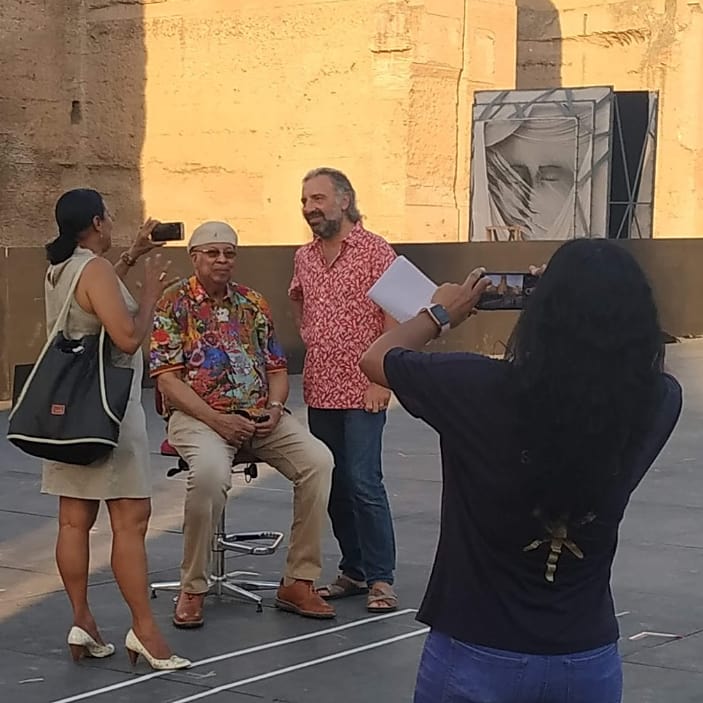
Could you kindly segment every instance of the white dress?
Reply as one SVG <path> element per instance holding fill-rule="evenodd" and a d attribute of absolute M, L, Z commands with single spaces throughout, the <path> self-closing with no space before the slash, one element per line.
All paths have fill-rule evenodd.
<path fill-rule="evenodd" d="M 134 373 L 130 396 L 121 428 L 117 447 L 102 461 L 86 466 L 43 460 L 41 493 L 84 499 L 105 500 L 124 498 L 147 498 L 151 496 L 150 460 L 145 415 L 141 402 L 143 360 L 141 348 L 132 356 L 113 348 L 112 360 L 117 366 L 133 368 Z M 48 334 L 52 330 L 70 288 L 73 277 L 83 262 L 95 255 L 88 250 L 78 247 L 72 257 L 62 264 L 49 266 L 45 280 L 46 322 Z M 64 333 L 66 337 L 73 339 L 99 332 L 101 325 L 97 316 L 87 313 L 74 299 L 71 304 Z M 128 308 L 133 315 L 139 307 L 126 287 L 120 280 L 121 290 Z"/>

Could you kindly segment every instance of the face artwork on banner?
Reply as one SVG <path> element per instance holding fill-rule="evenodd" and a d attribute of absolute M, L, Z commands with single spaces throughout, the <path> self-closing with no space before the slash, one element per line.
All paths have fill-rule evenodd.
<path fill-rule="evenodd" d="M 642 130 L 642 140 L 626 145 L 614 137 L 618 135 L 622 110 L 618 111 L 618 95 L 610 88 L 596 88 L 511 91 L 479 91 L 474 95 L 471 178 L 471 241 L 564 240 L 582 236 L 629 236 L 651 236 L 651 181 L 654 129 Z M 618 197 L 625 197 L 625 203 L 613 204 L 614 185 L 621 184 Z M 611 173 L 614 146 L 619 147 L 615 161 L 617 174 Z M 619 163 L 626 163 L 624 172 Z M 625 155 L 625 146 L 631 150 Z"/>

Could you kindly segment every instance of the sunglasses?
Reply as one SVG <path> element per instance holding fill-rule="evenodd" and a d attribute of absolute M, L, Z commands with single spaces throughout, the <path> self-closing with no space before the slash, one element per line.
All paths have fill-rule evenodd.
<path fill-rule="evenodd" d="M 237 253 L 235 249 L 223 249 L 225 250 L 214 248 L 195 248 L 191 251 L 204 254 L 208 259 L 216 259 L 220 256 L 224 256 L 228 260 L 232 260 L 236 258 Z"/>

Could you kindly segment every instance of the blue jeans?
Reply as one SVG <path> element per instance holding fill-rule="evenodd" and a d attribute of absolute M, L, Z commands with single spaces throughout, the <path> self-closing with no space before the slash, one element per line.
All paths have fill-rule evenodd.
<path fill-rule="evenodd" d="M 428 636 L 420 663 L 413 703 L 620 703 L 622 695 L 622 665 L 616 644 L 570 655 L 547 656 L 527 655 L 466 644 L 433 630 Z"/>
<path fill-rule="evenodd" d="M 327 445 L 333 454 L 335 463 L 328 510 L 341 553 L 340 571 L 352 579 L 371 583 L 382 581 L 392 584 L 396 557 L 395 538 L 390 508 L 383 480 L 381 457 L 382 453 L 382 435 L 386 420 L 386 412 L 372 413 L 357 409 L 344 410 L 308 408 L 308 422 L 311 433 Z"/>

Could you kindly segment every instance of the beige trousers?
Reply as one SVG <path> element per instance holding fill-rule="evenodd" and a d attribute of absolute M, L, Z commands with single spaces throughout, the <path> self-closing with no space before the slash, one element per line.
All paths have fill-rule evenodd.
<path fill-rule="evenodd" d="M 321 537 L 327 513 L 333 458 L 327 447 L 290 415 L 285 412 L 273 432 L 266 438 L 254 438 L 241 449 L 255 459 L 271 465 L 293 483 L 293 515 L 285 573 L 285 578 L 317 581 L 321 573 Z M 181 568 L 181 582 L 183 590 L 189 593 L 203 593 L 207 591 L 212 541 L 231 486 L 231 466 L 236 450 L 207 425 L 177 410 L 169 419 L 168 440 L 189 466 L 184 512 L 184 550 Z"/>

